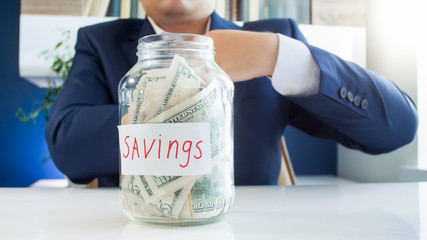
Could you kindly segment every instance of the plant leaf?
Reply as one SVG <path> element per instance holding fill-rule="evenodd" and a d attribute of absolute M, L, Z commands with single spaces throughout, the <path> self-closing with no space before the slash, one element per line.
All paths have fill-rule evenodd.
<path fill-rule="evenodd" d="M 63 41 L 59 41 L 61 42 L 58 42 L 54 48 L 54 49 L 58 49 L 63 43 Z"/>

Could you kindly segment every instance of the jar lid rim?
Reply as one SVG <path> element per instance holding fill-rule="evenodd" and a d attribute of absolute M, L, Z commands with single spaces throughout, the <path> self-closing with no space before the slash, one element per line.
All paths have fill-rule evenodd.
<path fill-rule="evenodd" d="M 170 41 L 177 42 L 181 41 L 186 42 L 194 42 L 196 41 L 208 44 L 208 45 L 213 44 L 213 40 L 209 37 L 204 35 L 195 34 L 187 33 L 162 33 L 160 34 L 154 34 L 141 37 L 138 41 L 138 44 L 150 43 L 160 41 Z"/>

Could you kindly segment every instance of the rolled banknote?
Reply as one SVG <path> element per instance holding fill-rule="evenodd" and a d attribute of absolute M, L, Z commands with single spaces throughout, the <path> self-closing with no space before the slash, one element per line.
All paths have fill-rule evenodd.
<path fill-rule="evenodd" d="M 193 218 L 206 219 L 218 216 L 228 211 L 234 199 L 234 191 L 233 176 L 231 171 L 229 162 L 225 161 L 217 165 L 213 170 L 212 174 L 203 176 L 198 179 L 193 186 L 190 193 L 192 198 L 187 198 L 186 202 L 183 206 L 182 210 L 179 216 L 179 219 L 191 219 Z"/>
<path fill-rule="evenodd" d="M 194 72 L 188 65 L 183 58 L 178 55 L 175 55 L 169 69 L 162 68 L 147 70 L 140 79 L 133 93 L 136 101 L 131 104 L 128 111 L 129 115 L 128 117 L 132 124 L 138 124 L 147 122 L 152 118 L 162 113 L 168 109 L 189 98 L 195 95 L 205 86 L 205 82 L 199 77 Z"/>
<path fill-rule="evenodd" d="M 147 119 L 151 119 L 155 113 L 155 109 L 151 107 L 162 100 L 168 89 L 169 83 L 167 76 L 168 69 L 160 68 L 162 69 L 155 69 L 147 71 L 145 73 L 140 79 L 136 87 L 132 94 L 135 100 L 130 106 L 128 112 L 129 115 L 126 124 L 138 124 L 143 123 Z"/>

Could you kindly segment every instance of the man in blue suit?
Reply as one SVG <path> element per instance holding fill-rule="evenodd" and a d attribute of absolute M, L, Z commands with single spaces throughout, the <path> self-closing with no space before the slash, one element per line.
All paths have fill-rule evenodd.
<path fill-rule="evenodd" d="M 213 38 L 216 50 L 216 61 L 231 77 L 235 83 L 234 113 L 235 117 L 235 181 L 237 185 L 277 184 L 281 163 L 280 140 L 286 126 L 291 125 L 313 136 L 332 139 L 345 146 L 374 154 L 392 151 L 412 141 L 416 133 L 418 121 L 416 107 L 406 94 L 390 81 L 379 75 L 308 44 L 292 19 L 273 19 L 246 23 L 241 27 L 219 17 L 214 11 L 214 1 L 198 0 L 140 0 L 149 17 L 143 20 L 131 19 L 113 21 L 79 29 L 75 58 L 67 80 L 52 110 L 46 131 L 46 135 L 51 155 L 57 167 L 75 183 L 87 183 L 98 177 L 100 186 L 117 186 L 119 173 L 119 151 L 117 126 L 119 117 L 117 88 L 120 80 L 137 61 L 135 53 L 138 39 L 144 36 L 164 31 L 168 32 L 206 34 Z"/>

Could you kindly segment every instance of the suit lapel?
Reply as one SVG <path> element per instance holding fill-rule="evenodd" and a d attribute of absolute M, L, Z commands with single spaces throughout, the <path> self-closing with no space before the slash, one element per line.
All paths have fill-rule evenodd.
<path fill-rule="evenodd" d="M 135 24 L 135 26 L 129 34 L 129 36 L 128 40 L 123 42 L 121 45 L 122 51 L 129 65 L 129 68 L 133 66 L 137 61 L 137 47 L 139 38 L 143 37 L 144 36 L 154 34 L 154 31 L 151 25 L 148 20 L 149 19 L 144 19 L 142 22 L 142 28 L 140 24 Z"/>
<path fill-rule="evenodd" d="M 229 29 L 240 30 L 243 28 L 230 21 L 228 21 L 222 18 L 214 11 L 211 17 L 211 30 L 225 29 Z"/>

